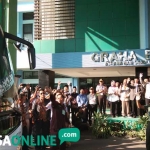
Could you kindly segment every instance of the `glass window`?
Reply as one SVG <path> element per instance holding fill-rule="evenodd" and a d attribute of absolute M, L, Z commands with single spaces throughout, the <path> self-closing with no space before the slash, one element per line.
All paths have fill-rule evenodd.
<path fill-rule="evenodd" d="M 33 24 L 23 24 L 23 33 L 32 33 L 33 29 L 32 30 Z"/>
<path fill-rule="evenodd" d="M 33 78 L 38 78 L 38 71 L 35 71 L 33 72 L 32 73 Z"/>
<path fill-rule="evenodd" d="M 80 90 L 82 88 L 87 89 L 87 92 L 90 87 L 94 87 L 94 86 L 93 82 L 94 78 L 80 78 L 79 81 L 79 86 Z"/>
<path fill-rule="evenodd" d="M 25 72 L 24 71 L 23 76 L 24 79 L 28 79 L 32 78 L 32 72 Z"/>
<path fill-rule="evenodd" d="M 27 13 L 23 13 L 23 20 L 33 20 L 34 18 L 34 13 L 33 12 L 29 12 Z"/>
<path fill-rule="evenodd" d="M 32 23 L 30 24 L 23 24 L 23 38 L 28 41 L 32 43 L 33 41 L 33 24 Z"/>
<path fill-rule="evenodd" d="M 24 71 L 23 74 L 23 79 L 38 79 L 38 71 Z"/>

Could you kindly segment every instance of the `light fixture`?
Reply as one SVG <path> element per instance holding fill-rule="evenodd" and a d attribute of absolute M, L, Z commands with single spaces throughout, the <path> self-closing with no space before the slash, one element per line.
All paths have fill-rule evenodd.
<path fill-rule="evenodd" d="M 13 44 L 16 49 L 17 50 L 21 52 L 21 43 L 17 44 L 13 43 Z"/>

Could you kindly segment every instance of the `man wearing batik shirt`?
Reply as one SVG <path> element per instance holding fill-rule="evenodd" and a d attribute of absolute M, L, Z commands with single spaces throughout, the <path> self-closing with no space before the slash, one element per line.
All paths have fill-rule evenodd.
<path fill-rule="evenodd" d="M 36 100 L 33 110 L 33 118 L 34 124 L 33 129 L 35 138 L 35 142 L 37 142 L 37 136 L 40 135 L 46 136 L 49 135 L 49 131 L 50 127 L 49 122 L 50 124 L 50 113 L 49 109 L 48 111 L 45 110 L 45 106 L 50 102 L 45 99 L 45 94 L 43 89 L 40 89 L 39 92 L 39 99 Z M 46 145 L 38 145 L 40 146 L 35 146 L 35 150 L 38 150 L 43 148 L 44 150 L 45 146 Z"/>
<path fill-rule="evenodd" d="M 87 110 L 88 102 L 87 96 L 84 92 L 84 89 L 81 88 L 80 90 L 80 94 L 77 96 L 78 110 L 81 111 L 82 109 L 82 113 L 83 112 L 85 117 L 83 118 L 83 122 L 85 122 L 86 124 L 88 116 Z"/>
<path fill-rule="evenodd" d="M 101 80 L 100 78 L 99 83 L 96 88 L 96 92 L 98 95 L 99 110 L 102 115 L 102 110 L 105 115 L 106 111 L 106 98 L 107 88 L 108 87 L 104 86 L 102 78 Z"/>

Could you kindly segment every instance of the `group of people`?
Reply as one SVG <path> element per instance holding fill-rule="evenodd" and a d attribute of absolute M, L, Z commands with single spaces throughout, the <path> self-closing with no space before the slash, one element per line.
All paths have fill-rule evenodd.
<path fill-rule="evenodd" d="M 99 83 L 96 88 L 96 92 L 98 96 L 98 100 L 100 113 L 106 113 L 106 103 L 107 101 L 110 106 L 110 113 L 112 116 L 113 117 L 123 116 L 124 117 L 135 117 L 144 115 L 146 111 L 144 107 L 144 105 L 148 105 L 150 101 L 150 82 L 147 77 L 144 80 L 142 79 L 143 75 L 144 74 L 140 73 L 139 78 L 136 78 L 132 79 L 128 78 L 124 79 L 122 83 L 112 80 L 109 87 L 105 86 L 103 80 L 101 79 L 100 78 Z"/>
<path fill-rule="evenodd" d="M 51 146 L 51 149 L 57 149 L 57 148 L 65 150 L 67 145 L 65 142 L 61 145 L 59 145 L 58 132 L 61 128 L 66 128 L 72 126 L 78 127 L 78 123 L 87 124 L 92 125 L 93 120 L 92 117 L 98 110 L 102 114 L 106 115 L 106 106 L 109 102 L 110 108 L 110 114 L 113 116 L 111 117 L 122 116 L 134 117 L 145 114 L 144 105 L 148 105 L 150 101 L 150 82 L 146 79 L 142 80 L 142 72 L 139 77 L 131 80 L 130 78 L 124 79 L 122 83 L 112 80 L 110 88 L 105 85 L 103 79 L 99 79 L 99 84 L 95 88 L 90 86 L 88 95 L 82 87 L 77 94 L 77 89 L 74 85 L 73 88 L 70 83 L 66 84 L 61 90 L 61 82 L 58 82 L 58 86 L 56 90 L 46 86 L 43 90 L 40 86 L 35 86 L 35 91 L 32 92 L 30 89 L 30 85 L 28 84 L 25 86 L 20 85 L 18 92 L 19 96 L 17 103 L 17 107 L 19 107 L 22 113 L 23 127 L 23 134 L 28 135 L 32 134 L 35 138 L 35 143 L 37 140 L 37 135 L 56 135 L 57 139 L 57 146 Z M 35 149 L 38 150 L 44 150 L 46 146 L 36 146 Z"/>

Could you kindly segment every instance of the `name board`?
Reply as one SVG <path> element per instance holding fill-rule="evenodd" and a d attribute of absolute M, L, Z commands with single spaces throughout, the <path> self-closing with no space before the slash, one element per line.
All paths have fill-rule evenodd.
<path fill-rule="evenodd" d="M 139 54 L 138 54 L 134 51 L 125 51 L 121 52 L 121 51 L 116 52 L 112 52 L 108 53 L 108 52 L 97 53 L 93 53 L 91 57 L 92 61 L 94 61 L 96 63 L 104 63 L 106 67 L 107 66 L 125 66 L 142 65 L 150 65 L 150 50 L 141 50 L 144 54 L 142 56 Z"/>

